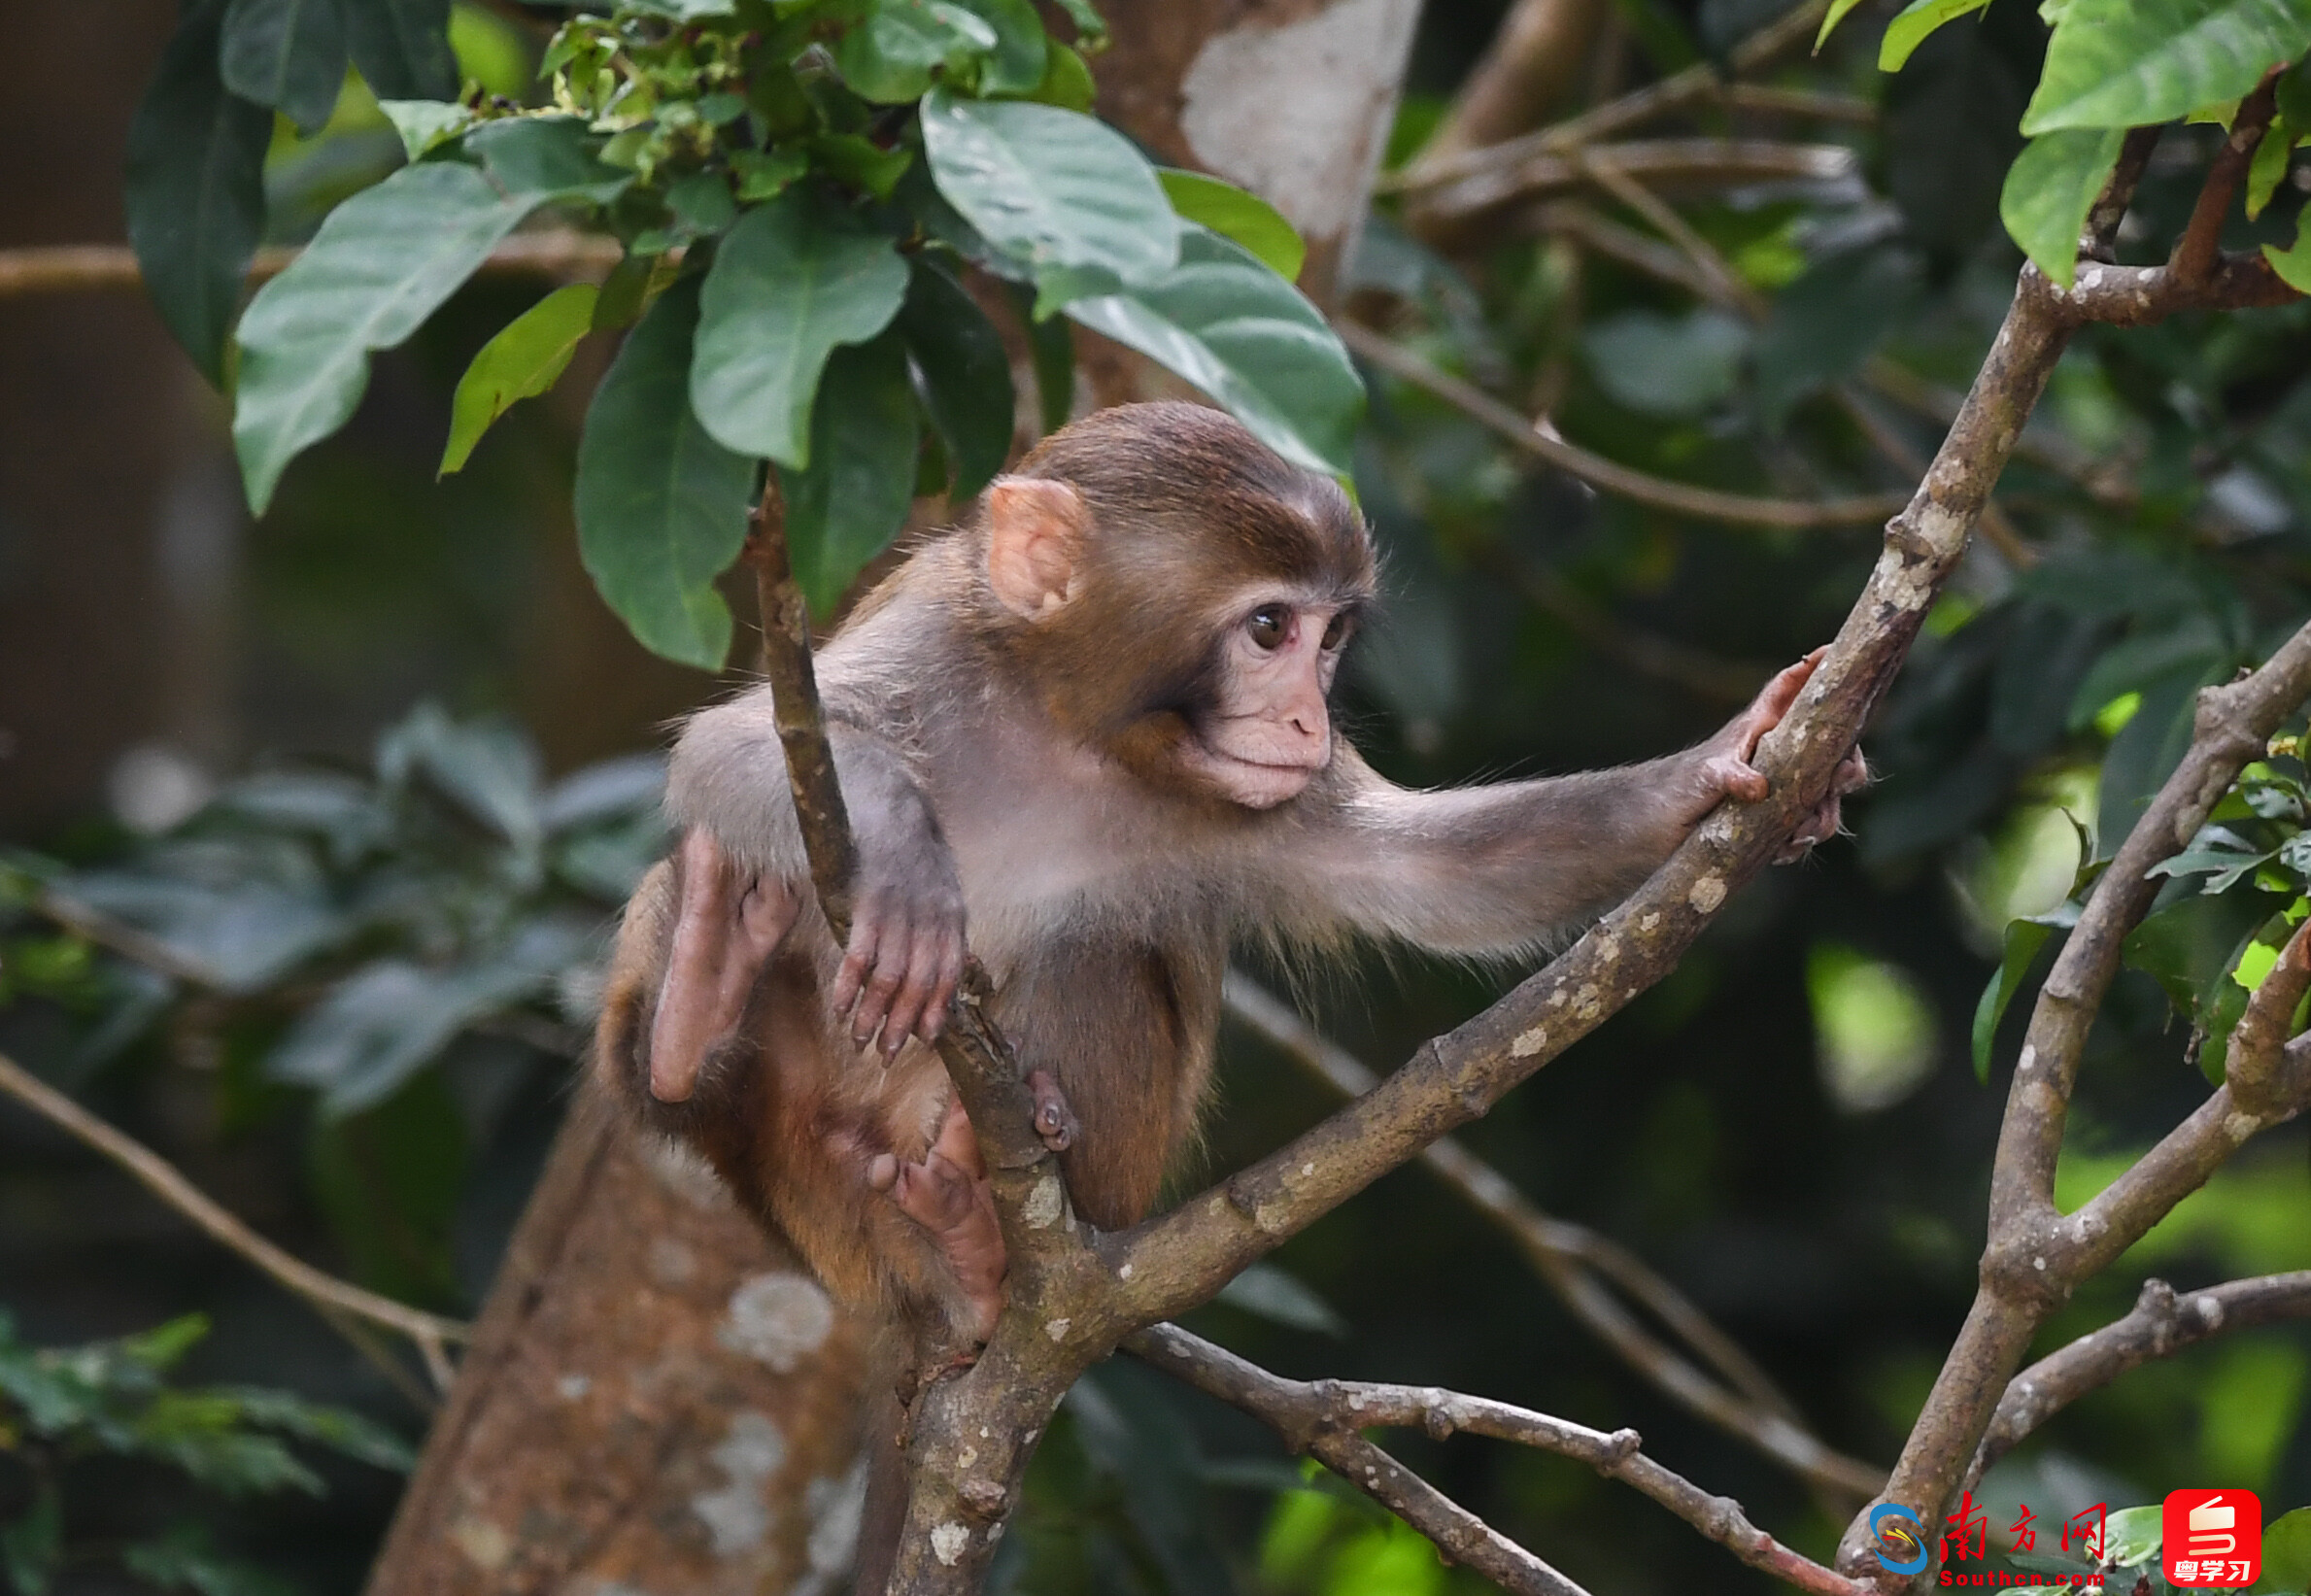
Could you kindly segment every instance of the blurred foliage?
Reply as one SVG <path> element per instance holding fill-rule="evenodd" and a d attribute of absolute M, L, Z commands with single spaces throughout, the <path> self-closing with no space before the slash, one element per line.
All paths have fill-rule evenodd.
<path fill-rule="evenodd" d="M 139 1335 L 75 1347 L 38 1350 L 19 1341 L 13 1318 L 0 1310 L 0 1573 L 17 1596 L 46 1596 L 69 1569 L 85 1577 L 91 1565 L 113 1564 L 162 1590 L 189 1589 L 201 1596 L 270 1596 L 292 1589 L 252 1563 L 218 1553 L 198 1518 L 181 1518 L 157 1537 L 112 1545 L 84 1544 L 75 1534 L 71 1485 L 84 1459 L 112 1455 L 174 1471 L 201 1490 L 232 1497 L 296 1490 L 319 1495 L 324 1483 L 289 1446 L 289 1439 L 321 1446 L 375 1468 L 406 1474 L 415 1455 L 400 1438 L 357 1413 L 305 1401 L 288 1392 L 251 1387 L 183 1387 L 167 1383 L 166 1374 L 211 1328 L 200 1314 L 186 1315 Z"/>

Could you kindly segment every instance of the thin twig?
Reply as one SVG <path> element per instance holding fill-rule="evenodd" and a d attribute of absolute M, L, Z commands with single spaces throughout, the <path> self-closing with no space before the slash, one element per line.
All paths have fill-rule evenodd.
<path fill-rule="evenodd" d="M 1858 157 L 1844 146 L 1750 139 L 1686 138 L 1581 145 L 1529 153 L 1513 164 L 1418 192 L 1416 221 L 1425 230 L 1468 227 L 1507 208 L 1593 182 L 1599 160 L 1650 184 L 1677 189 L 1715 190 L 1765 183 L 1837 184 L 1858 176 Z"/>
<path fill-rule="evenodd" d="M 1603 490 L 1670 512 L 1721 523 L 1805 530 L 1862 526 L 1885 520 L 1908 502 L 1904 494 L 1876 494 L 1818 501 L 1765 498 L 1712 490 L 1651 476 L 1543 432 L 1524 417 L 1466 382 L 1443 372 L 1404 347 L 1351 321 L 1337 318 L 1333 323 L 1344 343 L 1356 354 L 1392 374 L 1438 396 L 1536 458 Z"/>
<path fill-rule="evenodd" d="M 120 290 L 138 288 L 144 281 L 134 253 L 125 245 L 72 245 L 0 250 L 0 298 L 38 293 Z M 486 275 L 604 276 L 622 257 L 623 248 L 614 238 L 564 228 L 515 234 L 496 247 L 479 269 Z M 256 284 L 277 275 L 300 253 L 294 249 L 271 248 L 258 251 L 252 262 L 248 281 Z"/>
<path fill-rule="evenodd" d="M 1141 1331 L 1123 1343 L 1126 1349 L 1200 1389 L 1249 1412 L 1277 1431 L 1296 1451 L 1311 1452 L 1361 1488 L 1371 1489 L 1366 1479 L 1336 1462 L 1327 1450 L 1340 1438 L 1373 1426 L 1418 1428 L 1439 1441 L 1460 1431 L 1534 1447 L 1576 1460 L 1635 1488 L 1750 1565 L 1819 1596 L 1875 1596 L 1875 1587 L 1846 1578 L 1786 1547 L 1752 1523 L 1733 1499 L 1713 1495 L 1642 1454 L 1638 1432 L 1626 1428 L 1610 1434 L 1500 1402 L 1437 1388 L 1341 1380 L 1303 1382 L 1282 1378 L 1169 1323 Z M 1440 1539 L 1440 1547 L 1458 1560 L 1461 1550 Z M 1414 1525 L 1438 1540 L 1426 1524 Z"/>
<path fill-rule="evenodd" d="M 1579 1321 L 1632 1368 L 1691 1411 L 1757 1447 L 1812 1483 L 1845 1497 L 1867 1499 L 1884 1482 L 1885 1471 L 1837 1453 L 1804 1429 L 1793 1405 L 1743 1350 L 1680 1292 L 1632 1254 L 1586 1227 L 1546 1214 L 1528 1202 L 1501 1173 L 1447 1138 L 1423 1149 L 1422 1162 L 1503 1230 Z M 1301 1019 L 1286 1003 L 1233 968 L 1222 989 L 1228 1013 L 1344 1097 L 1360 1097 L 1379 1079 L 1367 1066 Z M 1716 1370 L 1715 1380 L 1660 1341 L 1604 1289 L 1599 1274 L 1610 1278 L 1645 1306 Z"/>
<path fill-rule="evenodd" d="M 349 1313 L 407 1337 L 416 1343 L 441 1388 L 447 1389 L 449 1368 L 442 1346 L 467 1339 L 465 1324 L 409 1307 L 320 1272 L 264 1239 L 202 1192 L 167 1160 L 45 1083 L 4 1055 L 0 1055 L 0 1090 L 121 1167 L 197 1228 L 320 1310 Z"/>
<path fill-rule="evenodd" d="M 2134 1308 L 2124 1317 L 2071 1342 L 2021 1372 L 2009 1383 L 1970 1467 L 1964 1483 L 1976 1484 L 1983 1473 L 2065 1408 L 2145 1363 L 2169 1356 L 2214 1335 L 2279 1322 L 2311 1318 L 2311 1270 L 2236 1280 L 2182 1294 L 2160 1279 L 2146 1280 Z"/>
<path fill-rule="evenodd" d="M 1716 63 L 1703 62 L 1538 132 L 1430 163 L 1420 162 L 1377 186 L 1384 192 L 1441 188 L 1461 179 L 1497 172 L 1537 153 L 1569 150 L 1625 130 L 1710 97 L 1724 82 Z M 1808 0 L 1735 46 L 1728 62 L 1734 77 L 1753 71 L 1805 43 L 1813 35 L 1830 0 Z"/>
<path fill-rule="evenodd" d="M 2289 67 L 2284 63 L 2270 67 L 2255 89 L 2242 99 L 2224 143 L 2212 160 L 2190 218 L 2169 257 L 2174 275 L 2188 284 L 2204 284 L 2219 256 L 2220 238 L 2231 205 L 2275 113 L 2276 87 Z"/>
<path fill-rule="evenodd" d="M 1477 566 L 1507 585 L 1606 657 L 1647 677 L 1674 685 L 1715 703 L 1747 704 L 1775 668 L 1761 662 L 1725 658 L 1646 630 L 1624 626 L 1552 567 L 1520 558 L 1496 543 L 1477 549 L 1471 557 Z"/>

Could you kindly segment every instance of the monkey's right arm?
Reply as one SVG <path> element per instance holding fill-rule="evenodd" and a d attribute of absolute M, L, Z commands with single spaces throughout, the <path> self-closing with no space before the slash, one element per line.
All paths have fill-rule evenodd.
<path fill-rule="evenodd" d="M 671 1102 L 686 1094 L 707 1050 L 736 1026 L 757 978 L 813 892 L 766 688 L 702 713 L 690 722 L 671 759 L 666 810 L 684 837 L 677 853 L 673 934 L 651 1041 L 652 1090 Z M 933 809 L 895 748 L 879 737 L 836 721 L 828 730 L 859 857 L 850 940 L 828 995 L 835 1014 L 849 1013 L 853 1039 L 863 1048 L 880 1033 L 885 1053 L 895 1054 L 909 1036 L 936 1036 L 961 972 L 966 943 L 960 879 Z"/>

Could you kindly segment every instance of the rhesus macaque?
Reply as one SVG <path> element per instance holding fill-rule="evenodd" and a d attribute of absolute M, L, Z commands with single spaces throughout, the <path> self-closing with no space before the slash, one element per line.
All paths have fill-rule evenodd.
<path fill-rule="evenodd" d="M 1223 414 L 1187 403 L 1111 408 L 1057 432 L 989 489 L 975 520 L 922 548 L 872 591 L 816 659 L 833 747 L 858 847 L 853 930 L 837 948 L 816 905 L 765 687 L 696 715 L 673 751 L 667 804 L 681 840 L 630 901 L 605 999 L 596 1067 L 650 1122 L 699 1148 L 740 1200 L 790 1239 L 837 1298 L 947 1320 L 957 1337 L 984 1339 L 1000 1309 L 1003 1255 L 971 1133 L 934 1049 L 969 943 L 997 985 L 992 1014 L 1017 1050 L 1078 1214 L 1105 1230 L 1139 1221 L 1195 1125 L 1213 1059 L 1224 957 L 1236 937 L 1325 948 L 1363 934 L 1464 956 L 1526 955 L 1609 907 L 1648 876 L 1720 798 L 1766 796 L 1749 755 L 1792 703 L 1818 655 L 1784 669 L 1724 729 L 1695 749 L 1621 769 L 1436 792 L 1408 791 L 1380 778 L 1334 730 L 1327 702 L 1345 644 L 1375 596 L 1375 555 L 1366 526 L 1335 481 L 1286 463 Z M 1793 854 L 1837 830 L 1840 797 L 1864 778 L 1857 752 L 1789 844 Z"/>

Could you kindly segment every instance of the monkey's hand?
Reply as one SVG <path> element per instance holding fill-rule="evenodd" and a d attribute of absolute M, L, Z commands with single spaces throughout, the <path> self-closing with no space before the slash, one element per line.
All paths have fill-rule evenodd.
<path fill-rule="evenodd" d="M 1715 736 L 1695 750 L 1685 824 L 1694 826 L 1726 796 L 1748 803 L 1761 800 L 1768 795 L 1767 779 L 1749 763 L 1763 735 L 1781 723 L 1828 650 L 1823 646 L 1773 676 L 1750 703 Z M 1869 768 L 1858 746 L 1849 751 L 1836 769 L 1827 795 L 1800 823 L 1776 855 L 1776 863 L 1789 863 L 1804 857 L 1815 844 L 1838 832 L 1842 823 L 1842 798 L 1867 784 Z"/>
<path fill-rule="evenodd" d="M 869 1166 L 868 1182 L 925 1229 L 954 1276 L 968 1310 L 958 1327 L 982 1343 L 991 1334 L 1004 1303 L 1002 1284 L 1008 1263 L 975 1134 L 960 1102 L 951 1102 L 935 1142 L 920 1164 L 904 1164 L 889 1153 L 878 1155 Z"/>
<path fill-rule="evenodd" d="M 965 903 L 954 861 L 927 811 L 909 821 L 871 826 L 861 815 L 859 882 L 848 947 L 830 997 L 836 1016 L 849 1013 L 853 1043 L 864 1050 L 880 1035 L 885 1059 L 895 1056 L 912 1036 L 934 1042 L 941 1032 L 966 961 Z"/>

